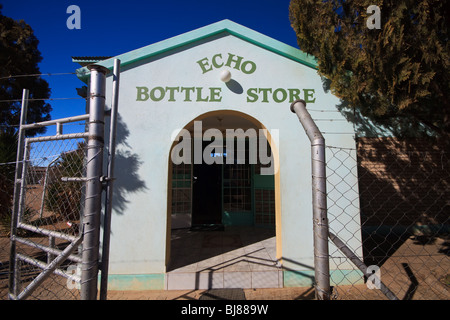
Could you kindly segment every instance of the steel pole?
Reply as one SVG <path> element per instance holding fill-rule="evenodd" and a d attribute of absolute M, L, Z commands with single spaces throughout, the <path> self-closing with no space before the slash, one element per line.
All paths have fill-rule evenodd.
<path fill-rule="evenodd" d="M 93 65 L 89 67 L 90 73 L 89 133 L 87 148 L 87 158 L 86 177 L 88 178 L 85 188 L 85 203 L 83 221 L 83 233 L 81 277 L 81 300 L 95 300 L 97 297 L 99 257 L 100 224 L 102 181 L 101 183 L 103 161 L 104 133 L 105 90 L 107 69 L 101 66 Z"/>
<path fill-rule="evenodd" d="M 18 134 L 15 174 L 14 183 L 13 204 L 11 222 L 10 262 L 9 289 L 10 298 L 12 297 L 16 297 L 18 293 L 19 287 L 18 280 L 19 282 L 18 263 L 16 253 L 16 243 L 15 238 L 17 231 L 17 225 L 18 225 L 20 193 L 23 181 L 19 178 L 22 174 L 23 164 L 23 159 L 25 140 L 25 131 L 24 126 L 26 126 L 29 94 L 29 89 L 23 89 L 20 120 L 20 124 Z"/>
<path fill-rule="evenodd" d="M 113 89 L 111 109 L 110 128 L 109 149 L 107 175 L 109 179 L 107 183 L 105 206 L 105 213 L 103 231 L 103 240 L 102 255 L 101 272 L 100 295 L 100 300 L 107 300 L 107 294 L 108 279 L 109 261 L 110 240 L 111 224 L 112 200 L 113 193 L 114 175 L 116 129 L 117 125 L 119 89 L 120 77 L 120 59 L 114 59 L 113 80 Z"/>
<path fill-rule="evenodd" d="M 295 100 L 290 107 L 291 111 L 297 115 L 311 143 L 312 186 L 313 208 L 314 255 L 315 278 L 316 286 L 316 298 L 322 300 L 330 300 L 330 282 L 329 261 L 328 238 L 327 202 L 326 179 L 325 144 L 324 137 L 306 109 L 306 104 L 304 100 Z"/>
<path fill-rule="evenodd" d="M 368 268 L 351 250 L 335 235 L 331 232 L 329 232 L 329 238 L 336 246 L 354 265 L 358 267 L 358 268 L 364 275 L 368 277 L 372 275 L 372 274 L 368 272 Z M 380 290 L 388 299 L 393 300 L 399 300 L 395 294 L 379 279 L 380 285 Z"/>

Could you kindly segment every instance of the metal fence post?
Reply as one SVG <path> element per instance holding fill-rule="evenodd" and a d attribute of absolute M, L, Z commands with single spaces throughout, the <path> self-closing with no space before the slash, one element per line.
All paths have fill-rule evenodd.
<path fill-rule="evenodd" d="M 330 299 L 330 282 L 329 261 L 328 238 L 327 198 L 326 183 L 325 141 L 323 136 L 306 109 L 306 104 L 304 100 L 295 100 L 290 107 L 291 111 L 297 115 L 311 143 L 312 183 L 313 209 L 314 252 L 315 277 L 316 287 L 316 297 L 322 300 L 326 300 Z"/>
<path fill-rule="evenodd" d="M 99 260 L 100 217 L 101 213 L 102 172 L 103 160 L 104 134 L 104 118 L 106 75 L 109 70 L 101 66 L 93 65 L 89 67 L 90 71 L 90 89 L 89 132 L 87 150 L 87 156 L 85 198 L 85 204 L 83 220 L 83 231 L 84 237 L 82 247 L 81 300 L 95 300 L 97 297 L 97 291 Z"/>
<path fill-rule="evenodd" d="M 23 157 L 25 141 L 25 131 L 23 127 L 26 123 L 28 106 L 29 90 L 27 89 L 23 89 L 23 94 L 22 99 L 20 121 L 17 146 L 16 165 L 14 183 L 13 206 L 11 222 L 10 263 L 10 274 L 9 279 L 10 297 L 15 297 L 18 293 L 18 272 L 16 254 L 16 244 L 15 237 L 17 228 L 19 213 L 19 195 L 23 181 L 18 178 L 22 175 L 23 161 L 22 163 Z"/>
<path fill-rule="evenodd" d="M 368 267 L 364 263 L 364 262 L 359 259 L 344 243 L 344 242 L 331 232 L 329 232 L 330 239 L 336 246 L 346 257 L 350 259 L 355 266 L 357 266 L 360 271 L 366 276 L 371 276 L 372 274 L 368 272 Z M 395 294 L 379 279 L 378 279 L 380 287 L 380 291 L 390 300 L 399 300 Z"/>
<path fill-rule="evenodd" d="M 101 271 L 100 294 L 100 300 L 107 300 L 108 273 L 109 267 L 109 258 L 110 242 L 111 224 L 112 202 L 114 178 L 115 148 L 118 108 L 119 88 L 120 78 L 120 59 L 114 59 L 113 80 L 113 88 L 111 109 L 110 128 L 109 148 L 107 174 L 109 179 L 107 183 L 105 205 L 105 213 L 103 231 L 103 241 L 102 256 Z"/>

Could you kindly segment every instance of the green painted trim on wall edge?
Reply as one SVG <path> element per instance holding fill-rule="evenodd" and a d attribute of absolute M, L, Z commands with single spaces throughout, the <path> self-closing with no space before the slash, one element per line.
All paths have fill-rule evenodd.
<path fill-rule="evenodd" d="M 122 275 L 118 274 L 108 275 L 108 290 L 126 291 L 149 290 L 165 290 L 165 274 L 161 273 L 162 274 L 152 274 Z M 283 270 L 283 287 L 310 287 L 314 286 L 314 270 Z M 334 286 L 343 285 L 364 285 L 364 278 L 361 271 L 354 269 L 349 270 L 331 270 L 330 275 L 330 285 Z"/>
<path fill-rule="evenodd" d="M 283 270 L 283 279 L 284 287 L 305 287 L 314 286 L 314 270 Z M 364 280 L 363 273 L 359 270 L 353 269 L 348 270 L 330 270 L 330 285 L 334 286 L 343 285 L 355 285 L 364 284 Z"/>
<path fill-rule="evenodd" d="M 162 274 L 143 274 L 117 275 L 108 275 L 108 290 L 116 290 L 120 291 L 133 290 L 164 290 L 165 278 L 165 274 L 161 273 Z"/>
<path fill-rule="evenodd" d="M 248 28 L 226 19 L 218 22 L 186 33 L 155 43 L 111 58 L 97 63 L 98 64 L 112 70 L 114 63 L 114 59 L 121 59 L 121 67 L 126 66 L 165 52 L 223 33 L 227 33 L 254 44 L 275 53 L 300 63 L 313 69 L 317 69 L 317 60 L 312 56 L 300 50 Z M 76 69 L 77 76 L 83 81 L 87 83 L 90 73 L 86 67 Z"/>

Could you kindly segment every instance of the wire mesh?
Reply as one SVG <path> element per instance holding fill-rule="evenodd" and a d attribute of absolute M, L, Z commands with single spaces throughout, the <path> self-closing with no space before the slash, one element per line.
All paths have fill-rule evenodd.
<path fill-rule="evenodd" d="M 402 141 L 395 139 L 379 139 L 359 138 L 356 149 L 327 146 L 327 184 L 330 231 L 342 240 L 399 299 L 450 299 L 450 247 L 449 226 L 450 186 L 449 153 L 437 145 L 419 140 Z M 30 259 L 21 259 L 18 276 L 20 287 L 25 288 L 41 271 L 37 264 L 50 262 L 58 252 L 49 253 L 41 248 L 64 250 L 70 242 L 63 237 L 77 237 L 80 233 L 80 221 L 83 205 L 83 183 L 79 181 L 63 182 L 62 177 L 84 177 L 86 147 L 82 138 L 31 143 L 26 169 L 23 223 L 38 229 L 18 229 L 17 253 Z M 331 279 L 333 288 L 333 297 L 337 299 L 388 299 L 381 293 L 375 277 L 365 275 L 337 248 L 330 242 Z M 11 212 L 14 183 L 15 162 L 0 163 L 0 299 L 6 299 L 8 291 Z M 66 261 L 32 293 L 29 299 L 79 299 L 79 287 L 69 276 L 79 273 L 79 251 L 75 251 Z M 37 230 L 48 230 L 58 232 L 63 238 L 44 235 Z"/>
<path fill-rule="evenodd" d="M 17 263 L 15 276 L 19 292 L 27 288 L 30 283 L 38 277 L 45 265 L 50 263 L 80 235 L 80 228 L 84 195 L 84 187 L 82 181 L 64 181 L 64 178 L 84 177 L 85 171 L 85 158 L 86 146 L 83 139 L 60 140 L 33 142 L 29 144 L 29 158 L 23 162 L 25 166 L 25 176 L 23 180 L 23 204 L 19 219 L 19 225 L 15 236 Z M 0 192 L 2 199 L 0 206 L 1 213 L 0 260 L 0 293 L 1 299 L 7 299 L 10 257 L 10 232 L 15 163 L 0 165 Z M 78 247 L 51 275 L 32 292 L 28 299 L 79 299 L 79 284 L 73 280 L 79 277 L 81 260 Z"/>
<path fill-rule="evenodd" d="M 25 181 L 27 191 L 25 197 L 25 204 L 26 216 L 22 217 L 25 223 L 31 223 L 36 226 L 41 226 L 47 229 L 57 231 L 70 236 L 78 236 L 79 229 L 83 183 L 79 181 L 64 181 L 63 178 L 79 177 L 83 177 L 85 168 L 85 144 L 83 140 L 72 139 L 68 140 L 39 142 L 32 143 L 30 156 L 33 160 L 29 160 Z M 51 154 L 50 158 L 47 154 Z"/>
<path fill-rule="evenodd" d="M 360 138 L 357 143 L 357 150 L 327 146 L 328 213 L 330 222 L 330 231 L 343 241 L 365 264 L 371 273 L 365 275 L 354 266 L 347 257 L 330 242 L 331 279 L 335 299 L 387 299 L 379 289 L 380 280 L 400 299 L 450 299 L 450 242 L 449 231 L 450 183 L 449 154 L 443 147 L 425 140 L 413 140 L 403 141 L 392 138 Z"/>

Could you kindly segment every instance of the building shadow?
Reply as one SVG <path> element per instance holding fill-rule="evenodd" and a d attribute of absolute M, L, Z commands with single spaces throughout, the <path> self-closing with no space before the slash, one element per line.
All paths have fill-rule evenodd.
<path fill-rule="evenodd" d="M 145 182 L 138 174 L 142 162 L 137 154 L 133 152 L 127 141 L 130 133 L 127 125 L 123 120 L 119 113 L 117 117 L 116 151 L 115 156 L 115 172 L 112 205 L 116 214 L 123 214 L 126 210 L 129 201 L 127 195 L 130 194 L 139 192 L 147 189 Z M 105 131 L 109 133 L 109 124 L 104 126 L 106 127 Z"/>
<path fill-rule="evenodd" d="M 168 268 L 168 272 L 183 268 L 188 272 L 202 272 L 219 270 L 232 265 L 238 262 L 245 262 L 250 255 L 254 264 L 255 258 L 250 254 L 266 248 L 261 242 L 275 237 L 275 232 L 274 228 L 243 227 L 231 227 L 227 226 L 223 228 L 211 231 L 193 230 L 189 228 L 172 230 L 171 235 L 171 256 Z M 235 253 L 217 263 L 213 261 L 209 264 L 205 262 L 203 268 L 198 266 L 194 268 L 194 265 L 203 261 L 226 254 L 231 252 Z M 276 264 L 276 259 L 266 259 L 265 263 L 272 264 Z M 246 252 L 238 249 L 247 248 Z M 190 268 L 185 268 L 187 266 L 193 266 Z M 272 245 L 275 246 L 275 240 Z"/>
<path fill-rule="evenodd" d="M 425 246 L 434 244 L 438 237 L 443 237 L 449 232 L 450 190 L 449 186 L 450 176 L 450 155 L 444 152 L 439 144 L 431 144 L 428 140 L 418 139 L 401 140 L 394 138 L 358 138 L 358 172 L 364 261 L 368 265 L 375 265 L 380 266 L 401 247 L 406 240 L 413 239 L 415 244 Z M 444 255 L 448 250 L 443 246 L 440 250 Z"/>
<path fill-rule="evenodd" d="M 358 189 L 359 195 L 363 254 L 365 264 L 381 266 L 409 239 L 413 239 L 415 244 L 425 246 L 432 245 L 437 238 L 446 237 L 450 231 L 449 213 L 450 209 L 450 151 L 447 145 L 430 136 L 425 127 L 408 118 L 380 117 L 372 114 L 370 118 L 362 113 L 345 100 L 340 99 L 335 108 L 354 126 L 356 136 L 357 154 Z M 322 77 L 322 85 L 324 92 L 329 92 L 331 83 L 329 79 Z M 448 241 L 442 244 L 438 252 L 447 255 L 449 251 Z"/>
<path fill-rule="evenodd" d="M 402 263 L 402 266 L 406 273 L 411 283 L 407 290 L 403 299 L 404 300 L 412 300 L 415 293 L 419 285 L 419 283 L 417 279 L 411 269 L 408 263 Z"/>

